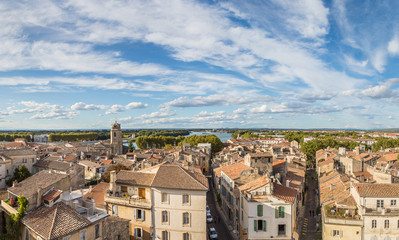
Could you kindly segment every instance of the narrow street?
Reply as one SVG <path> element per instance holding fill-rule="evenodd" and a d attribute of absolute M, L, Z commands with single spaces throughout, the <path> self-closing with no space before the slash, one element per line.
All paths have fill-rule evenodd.
<path fill-rule="evenodd" d="M 317 187 L 314 179 L 316 175 L 314 169 L 307 170 L 308 178 L 306 182 L 306 194 L 305 201 L 304 216 L 302 228 L 299 239 L 302 240 L 317 240 L 317 229 L 316 225 L 317 221 L 317 201 L 318 203 L 316 192 Z"/>
<path fill-rule="evenodd" d="M 209 206 L 214 222 L 211 223 L 207 223 L 207 232 L 209 232 L 209 228 L 214 226 L 218 235 L 218 240 L 229 240 L 233 239 L 226 225 L 222 219 L 219 215 L 217 210 L 216 207 L 216 203 L 212 192 L 214 191 L 212 180 L 208 177 L 209 183 L 209 189 L 210 189 L 207 193 L 207 205 Z M 216 217 L 221 220 L 219 220 L 215 223 L 215 217 Z"/>

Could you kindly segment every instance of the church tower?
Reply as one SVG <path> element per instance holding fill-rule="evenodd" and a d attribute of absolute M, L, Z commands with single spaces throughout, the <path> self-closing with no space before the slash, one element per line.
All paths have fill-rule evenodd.
<path fill-rule="evenodd" d="M 120 124 L 116 123 L 118 122 L 116 120 L 114 124 L 112 124 L 110 134 L 111 140 L 110 145 L 111 143 L 112 153 L 114 155 L 116 155 L 123 154 L 122 147 L 123 142 L 122 141 L 122 133 L 121 129 Z"/>

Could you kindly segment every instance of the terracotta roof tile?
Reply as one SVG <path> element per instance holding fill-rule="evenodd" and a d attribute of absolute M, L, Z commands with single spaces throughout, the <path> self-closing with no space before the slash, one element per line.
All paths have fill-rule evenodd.
<path fill-rule="evenodd" d="M 126 170 L 122 170 L 117 174 L 117 178 L 116 182 L 118 183 L 135 185 L 146 186 L 151 186 L 155 176 L 155 174 L 149 173 L 145 173 L 130 171 Z"/>
<path fill-rule="evenodd" d="M 63 191 L 56 189 L 54 189 L 52 190 L 45 195 L 44 195 L 42 199 L 45 200 L 49 201 L 53 201 L 57 199 L 63 192 Z"/>
<path fill-rule="evenodd" d="M 249 192 L 257 189 L 263 186 L 264 186 L 269 183 L 269 179 L 268 176 L 263 176 L 261 177 L 256 179 L 241 186 L 239 188 L 240 191 L 249 191 Z"/>
<path fill-rule="evenodd" d="M 272 195 L 285 201 L 293 203 L 295 200 L 297 193 L 297 191 L 283 185 L 273 183 L 273 193 Z"/>
<path fill-rule="evenodd" d="M 22 223 L 31 229 L 39 235 L 45 239 L 56 239 L 69 234 L 78 230 L 85 228 L 90 225 L 90 221 L 84 217 L 75 210 L 61 202 L 55 204 L 51 207 L 42 206 L 37 208 L 27 215 L 22 219 Z"/>
<path fill-rule="evenodd" d="M 399 184 L 391 184 L 371 183 L 353 183 L 353 185 L 357 192 L 359 193 L 360 197 L 399 197 Z"/>
<path fill-rule="evenodd" d="M 226 174 L 229 178 L 233 180 L 239 178 L 242 172 L 246 170 L 251 170 L 252 168 L 245 165 L 241 162 L 239 162 L 222 168 L 222 172 Z"/>

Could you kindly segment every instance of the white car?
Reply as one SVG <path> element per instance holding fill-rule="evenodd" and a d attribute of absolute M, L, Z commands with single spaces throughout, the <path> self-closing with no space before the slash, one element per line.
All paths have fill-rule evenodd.
<path fill-rule="evenodd" d="M 207 215 L 209 213 L 210 215 L 210 209 L 208 205 L 207 204 L 206 209 Z"/>
<path fill-rule="evenodd" d="M 207 213 L 206 218 L 208 223 L 214 222 L 213 221 L 213 219 L 210 213 Z"/>
<path fill-rule="evenodd" d="M 216 231 L 215 228 L 211 227 L 210 229 L 209 227 L 209 235 L 210 239 L 217 239 L 218 236 Z"/>

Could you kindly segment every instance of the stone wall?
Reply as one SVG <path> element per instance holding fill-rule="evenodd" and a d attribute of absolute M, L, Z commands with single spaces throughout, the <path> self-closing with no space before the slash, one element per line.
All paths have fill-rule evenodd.
<path fill-rule="evenodd" d="M 103 225 L 103 235 L 102 235 L 104 240 L 112 240 L 116 239 L 123 240 L 128 240 L 130 239 L 129 232 L 129 220 L 113 216 L 107 217 Z M 118 237 L 119 234 L 119 239 Z"/>

